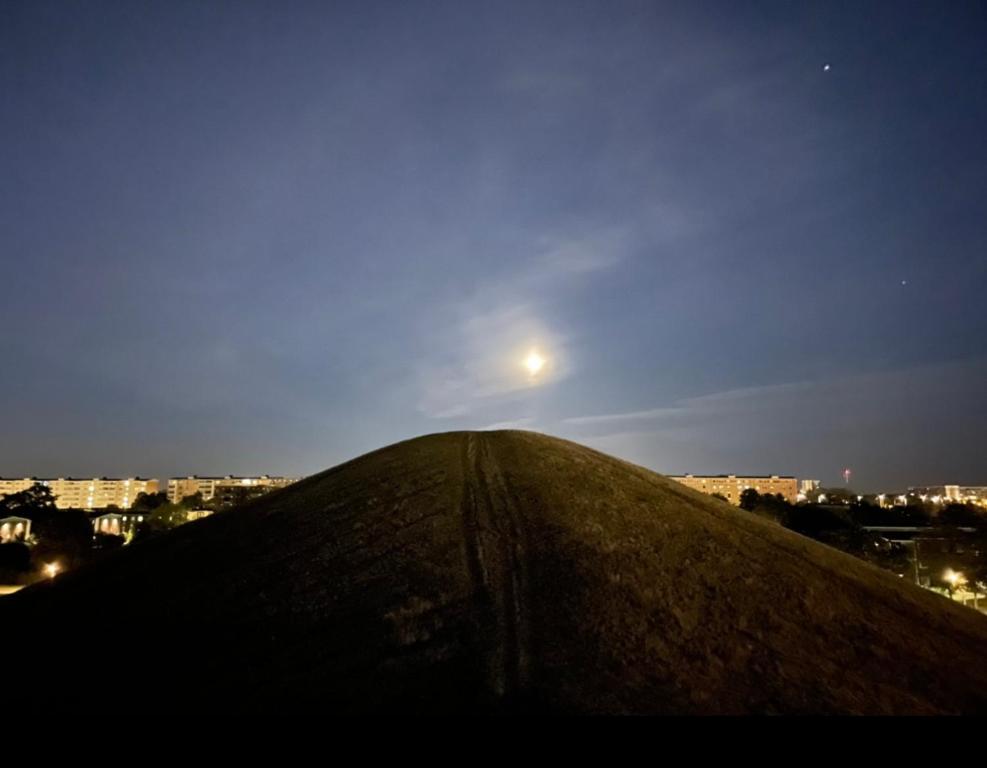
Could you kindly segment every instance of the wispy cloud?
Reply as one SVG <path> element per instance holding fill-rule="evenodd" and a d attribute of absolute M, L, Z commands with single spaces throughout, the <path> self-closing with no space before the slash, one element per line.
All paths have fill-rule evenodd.
<path fill-rule="evenodd" d="M 600 425 L 625 422 L 649 422 L 661 419 L 694 417 L 700 412 L 711 412 L 725 408 L 731 408 L 740 401 L 773 401 L 784 394 L 802 391 L 815 386 L 809 382 L 795 382 L 755 387 L 739 388 L 677 401 L 671 406 L 628 412 L 568 417 L 562 420 L 562 424 L 575 425 Z"/>
<path fill-rule="evenodd" d="M 621 259 L 626 250 L 626 233 L 621 229 L 608 229 L 587 236 L 569 237 L 543 237 L 539 243 L 539 253 L 529 274 L 529 280 L 534 281 L 555 279 L 569 275 L 579 275 L 598 271 L 614 267 Z"/>
<path fill-rule="evenodd" d="M 532 426 L 535 420 L 531 416 L 522 418 L 494 423 L 478 428 L 481 431 L 509 430 L 514 429 L 520 429 Z"/>
<path fill-rule="evenodd" d="M 421 365 L 418 374 L 420 393 L 417 408 L 430 418 L 453 418 L 467 415 L 479 408 L 518 398 L 528 391 L 564 380 L 571 370 L 567 336 L 549 326 L 538 300 L 546 286 L 552 286 L 554 296 L 565 281 L 612 268 L 620 263 L 627 249 L 626 238 L 620 229 L 610 227 L 568 236 L 555 234 L 543 236 L 533 242 L 530 256 L 523 267 L 508 281 L 491 283 L 464 301 L 437 310 L 434 325 L 442 329 L 434 333 L 429 346 L 435 351 Z M 530 350 L 537 350 L 546 358 L 545 366 L 534 379 L 523 369 L 522 362 Z"/>
<path fill-rule="evenodd" d="M 683 409 L 677 408 L 656 408 L 654 409 L 631 412 L 571 417 L 563 419 L 561 423 L 573 425 L 604 424 L 627 421 L 641 421 L 652 420 L 680 413 Z"/>
<path fill-rule="evenodd" d="M 482 405 L 520 394 L 536 386 L 544 386 L 565 378 L 568 373 L 565 339 L 539 320 L 535 310 L 530 305 L 519 304 L 498 307 L 460 319 L 440 342 L 444 360 L 438 357 L 422 367 L 419 375 L 421 388 L 420 411 L 431 418 L 452 418 L 466 415 Z M 544 351 L 547 363 L 536 379 L 530 376 L 521 363 L 532 348 Z"/>
<path fill-rule="evenodd" d="M 962 449 L 977 440 L 985 422 L 979 415 L 987 404 L 980 382 L 987 380 L 987 360 L 977 359 L 941 364 L 731 390 L 676 401 L 673 407 L 563 419 L 564 435 L 662 472 L 761 473 L 782 472 L 837 482 L 841 467 L 852 466 L 862 489 L 896 488 L 904 483 L 982 482 L 983 472 L 977 458 Z M 928 475 L 904 477 L 903 467 L 927 466 Z"/>

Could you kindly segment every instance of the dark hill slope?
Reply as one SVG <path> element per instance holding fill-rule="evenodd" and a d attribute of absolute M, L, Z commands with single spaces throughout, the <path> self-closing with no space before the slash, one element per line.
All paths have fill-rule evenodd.
<path fill-rule="evenodd" d="M 284 711 L 299 707 L 351 711 L 519 711 L 678 713 L 987 713 L 987 619 L 885 573 L 652 473 L 566 441 L 522 431 L 433 435 L 393 445 L 317 475 L 244 508 L 201 521 L 0 601 L 2 659 L 17 659 L 6 682 L 44 708 L 104 705 L 116 711 L 141 711 L 178 699 L 200 711 Z"/>

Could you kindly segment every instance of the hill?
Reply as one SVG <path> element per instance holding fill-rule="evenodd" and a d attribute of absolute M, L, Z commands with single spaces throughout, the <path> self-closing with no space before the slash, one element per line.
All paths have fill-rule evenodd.
<path fill-rule="evenodd" d="M 39 707 L 156 709 L 179 699 L 202 711 L 285 712 L 301 708 L 343 712 L 778 713 L 987 713 L 987 619 L 831 549 L 633 465 L 569 442 L 533 433 L 506 431 L 431 435 L 386 447 L 230 511 L 124 549 L 99 562 L 0 600 L 1 652 L 11 663 L 4 685 Z"/>

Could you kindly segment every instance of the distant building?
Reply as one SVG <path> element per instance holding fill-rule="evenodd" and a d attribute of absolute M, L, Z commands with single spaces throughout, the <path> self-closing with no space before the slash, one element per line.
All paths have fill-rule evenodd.
<path fill-rule="evenodd" d="M 103 478 L 82 479 L 68 478 L 46 479 L 29 478 L 13 479 L 0 478 L 0 495 L 17 493 L 39 483 L 49 488 L 54 496 L 56 506 L 61 509 L 73 508 L 86 510 L 103 509 L 112 506 L 128 510 L 140 493 L 156 493 L 159 488 L 158 480 L 135 477 L 131 478 Z"/>
<path fill-rule="evenodd" d="M 747 476 L 725 475 L 699 476 L 687 474 L 680 476 L 670 476 L 670 478 L 700 492 L 708 494 L 720 494 L 733 504 L 739 504 L 741 492 L 751 487 L 760 494 L 780 494 L 791 503 L 795 503 L 797 499 L 797 480 L 791 476 Z"/>
<path fill-rule="evenodd" d="M 171 478 L 168 482 L 168 498 L 171 503 L 177 503 L 186 497 L 201 493 L 203 501 L 217 500 L 221 506 L 230 507 L 277 489 L 296 483 L 301 478 L 262 475 L 258 477 L 238 477 L 234 476 L 216 477 L 205 477 L 191 476 L 183 478 Z"/>
<path fill-rule="evenodd" d="M 987 505 L 987 486 L 972 486 L 948 485 L 909 487 L 907 491 L 909 495 L 918 497 L 923 500 L 930 500 L 936 503 L 960 502 Z"/>
<path fill-rule="evenodd" d="M 215 483 L 223 478 L 190 476 L 185 478 L 172 478 L 168 480 L 167 491 L 167 496 L 170 503 L 176 504 L 186 497 L 193 496 L 198 493 L 202 495 L 203 500 L 211 500 L 215 493 Z"/>
<path fill-rule="evenodd" d="M 92 521 L 95 534 L 102 534 L 127 537 L 135 532 L 138 525 L 144 522 L 148 516 L 142 513 L 138 514 L 131 514 L 112 512 L 96 516 Z"/>
<path fill-rule="evenodd" d="M 820 480 L 805 479 L 800 481 L 799 482 L 799 493 L 807 496 L 820 488 L 821 484 Z"/>
<path fill-rule="evenodd" d="M 8 516 L 10 517 L 0 518 L 0 544 L 4 544 L 18 542 L 24 542 L 29 538 L 30 534 L 31 521 L 26 518 L 14 516 Z"/>

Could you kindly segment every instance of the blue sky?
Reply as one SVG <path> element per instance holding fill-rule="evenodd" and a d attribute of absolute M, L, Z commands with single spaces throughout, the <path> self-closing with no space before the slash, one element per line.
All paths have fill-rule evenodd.
<path fill-rule="evenodd" d="M 864 489 L 941 482 L 987 483 L 981 445 L 987 422 L 984 288 L 987 275 L 987 14 L 982 3 L 342 3 L 44 2 L 5 2 L 0 9 L 0 324 L 0 475 L 310 473 L 395 440 L 430 432 L 510 424 L 568 437 L 661 471 L 790 473 L 834 483 L 848 464 Z M 520 365 L 533 347 L 549 362 L 533 380 Z"/>

